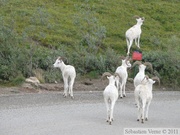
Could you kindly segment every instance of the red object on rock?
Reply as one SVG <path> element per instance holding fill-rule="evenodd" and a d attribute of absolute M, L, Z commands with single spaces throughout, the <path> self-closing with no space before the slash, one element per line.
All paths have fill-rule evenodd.
<path fill-rule="evenodd" d="M 140 60 L 138 61 L 142 60 L 142 53 L 137 51 L 134 51 L 132 55 L 132 59 L 135 60 Z"/>

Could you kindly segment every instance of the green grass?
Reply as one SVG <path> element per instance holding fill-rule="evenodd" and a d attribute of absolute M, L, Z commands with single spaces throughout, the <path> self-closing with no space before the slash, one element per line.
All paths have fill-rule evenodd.
<path fill-rule="evenodd" d="M 150 49 L 154 48 L 152 38 L 154 37 L 161 41 L 166 39 L 172 35 L 180 36 L 180 15 L 179 17 L 180 9 L 180 2 L 177 0 L 150 0 L 152 1 L 144 0 L 140 1 L 130 0 L 91 0 L 87 3 L 91 6 L 92 11 L 95 11 L 95 16 L 98 20 L 102 26 L 105 26 L 107 31 L 105 40 L 103 42 L 104 47 L 110 46 L 114 48 L 118 51 L 124 51 L 126 46 L 125 35 L 125 31 L 137 22 L 132 18 L 135 15 L 145 16 L 145 21 L 142 27 L 142 33 L 141 40 L 142 50 Z M 74 18 L 75 15 L 81 16 L 81 13 L 75 8 L 80 6 L 85 3 L 84 0 L 38 0 L 40 1 L 32 0 L 11 0 L 6 1 L 2 0 L 0 2 L 0 10 L 1 18 L 3 18 L 4 24 L 13 27 L 20 35 L 24 32 L 27 32 L 27 35 L 47 46 L 47 45 L 58 46 L 61 44 L 70 45 L 70 46 L 77 45 L 81 37 L 77 34 L 79 29 L 74 23 L 75 19 Z"/>

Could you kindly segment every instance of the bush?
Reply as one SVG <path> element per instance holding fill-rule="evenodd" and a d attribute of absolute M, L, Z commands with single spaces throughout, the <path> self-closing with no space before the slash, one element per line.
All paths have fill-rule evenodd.
<path fill-rule="evenodd" d="M 12 81 L 14 77 L 15 78 L 20 74 L 28 74 L 28 70 L 27 63 L 28 57 L 26 54 L 26 48 L 20 47 L 21 41 L 18 37 L 14 30 L 11 28 L 7 27 L 4 25 L 2 20 L 0 20 L 0 32 L 1 30 L 0 39 L 0 44 L 1 48 L 0 53 L 0 78 L 7 81 Z"/>
<path fill-rule="evenodd" d="M 143 55 L 144 62 L 145 61 L 151 62 L 156 73 L 158 73 L 161 79 L 161 82 L 165 85 L 166 85 L 170 86 L 174 88 L 178 86 L 180 86 L 180 58 L 180 49 L 179 45 L 180 43 L 180 39 L 175 36 L 173 36 L 163 45 L 167 48 L 164 50 L 158 50 L 150 51 L 143 53 L 144 57 Z"/>

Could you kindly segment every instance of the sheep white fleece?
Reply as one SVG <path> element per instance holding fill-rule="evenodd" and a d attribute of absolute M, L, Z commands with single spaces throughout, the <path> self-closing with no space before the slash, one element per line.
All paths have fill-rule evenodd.
<path fill-rule="evenodd" d="M 141 26 L 142 25 L 144 21 L 144 17 L 138 17 L 137 19 L 136 17 L 137 24 L 128 29 L 125 34 L 126 38 L 127 46 L 128 52 L 127 50 L 127 55 L 129 55 L 131 46 L 132 46 L 133 42 L 134 39 L 135 41 L 135 43 L 138 48 L 140 48 L 140 45 L 139 45 L 141 33 L 142 33 Z"/>
<path fill-rule="evenodd" d="M 147 79 L 145 83 L 143 80 L 142 84 L 139 84 L 135 89 L 134 93 L 135 97 L 135 101 L 137 102 L 138 112 L 138 116 L 137 121 L 139 121 L 141 117 L 141 121 L 143 124 L 145 119 L 146 121 L 148 120 L 148 116 L 149 108 L 152 98 L 153 98 L 152 91 L 153 84 L 156 82 L 151 79 Z"/>
<path fill-rule="evenodd" d="M 131 63 L 128 61 L 130 60 L 124 59 L 122 61 L 121 67 L 120 65 L 116 70 L 115 73 L 120 74 L 118 75 L 122 78 L 119 79 L 119 82 L 120 86 L 118 86 L 118 89 L 120 89 L 120 93 L 119 94 L 122 99 L 123 95 L 125 97 L 126 96 L 125 89 L 128 76 L 127 68 L 131 67 Z"/>
<path fill-rule="evenodd" d="M 74 66 L 64 64 L 64 63 L 61 57 L 59 57 L 59 59 L 58 57 L 53 65 L 54 67 L 59 68 L 60 68 L 60 69 L 62 73 L 64 84 L 64 92 L 63 96 L 66 97 L 67 95 L 68 89 L 69 91 L 69 96 L 70 94 L 71 98 L 74 98 L 73 93 L 73 85 L 75 80 L 76 74 L 76 72 Z M 69 79 L 69 83 L 68 81 Z"/>
<path fill-rule="evenodd" d="M 113 113 L 115 104 L 118 98 L 118 90 L 115 84 L 116 78 L 116 77 L 112 75 L 113 76 L 108 77 L 107 75 L 107 77 L 109 81 L 109 83 L 106 87 L 103 93 L 104 99 L 106 105 L 107 111 L 107 122 L 109 122 L 109 124 L 112 124 L 113 118 Z"/>
<path fill-rule="evenodd" d="M 141 85 L 141 81 L 144 79 L 145 75 L 145 71 L 146 67 L 144 64 L 140 64 L 142 65 L 139 65 L 139 71 L 136 75 L 134 79 L 134 85 L 135 89 L 140 83 Z"/>

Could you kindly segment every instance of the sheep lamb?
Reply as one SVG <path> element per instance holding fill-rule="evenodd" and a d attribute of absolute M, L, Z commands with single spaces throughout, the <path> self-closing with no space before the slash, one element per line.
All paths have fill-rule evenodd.
<path fill-rule="evenodd" d="M 75 68 L 71 65 L 67 65 L 63 62 L 63 58 L 62 57 L 58 57 L 53 65 L 55 68 L 60 68 L 60 70 L 61 70 L 64 83 L 64 91 L 63 96 L 66 97 L 67 97 L 67 94 L 69 90 L 69 94 L 73 100 L 74 97 L 73 94 L 73 87 L 76 75 L 76 73 Z"/>

